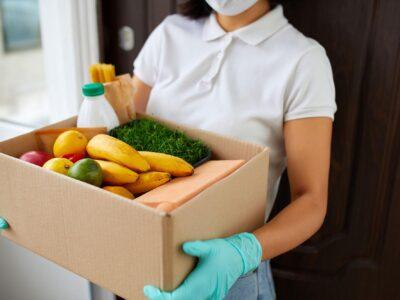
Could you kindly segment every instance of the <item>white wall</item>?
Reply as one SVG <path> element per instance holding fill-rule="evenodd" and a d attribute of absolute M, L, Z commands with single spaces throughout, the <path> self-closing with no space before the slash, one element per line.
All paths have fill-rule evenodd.
<path fill-rule="evenodd" d="M 90 290 L 87 281 L 38 256 L 37 255 L 18 246 L 10 242 L 4 238 L 0 238 L 0 299 L 9 300 L 90 300 Z"/>
<path fill-rule="evenodd" d="M 21 125 L 15 124 L 8 122 L 4 122 L 0 120 L 0 141 L 2 141 L 25 133 L 33 129 L 34 128 L 26 127 Z"/>

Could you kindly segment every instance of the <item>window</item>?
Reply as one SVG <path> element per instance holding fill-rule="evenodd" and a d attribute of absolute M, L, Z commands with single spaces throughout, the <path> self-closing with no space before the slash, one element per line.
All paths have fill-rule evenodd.
<path fill-rule="evenodd" d="M 4 50 L 8 52 L 16 50 L 23 50 L 40 47 L 40 28 L 39 21 L 38 0 L 22 0 L 17 1 L 13 0 L 0 0 L 2 20 Z"/>
<path fill-rule="evenodd" d="M 0 140 L 43 125 L 67 118 L 77 113 L 82 99 L 81 86 L 89 81 L 89 65 L 99 62 L 99 57 L 96 8 L 97 0 L 74 1 L 68 0 L 0 0 Z"/>
<path fill-rule="evenodd" d="M 41 46 L 40 24 L 39 17 L 39 5 L 38 0 L 0 0 L 0 68 L 1 72 L 0 89 L 0 120 L 3 122 L 9 122 L 30 127 L 37 127 L 47 123 L 49 117 L 48 108 L 48 102 L 43 59 L 43 52 Z"/>

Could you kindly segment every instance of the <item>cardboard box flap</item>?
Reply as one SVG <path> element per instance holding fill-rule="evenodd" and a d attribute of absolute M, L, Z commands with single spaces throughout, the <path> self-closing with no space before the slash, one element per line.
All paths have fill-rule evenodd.
<path fill-rule="evenodd" d="M 40 129 L 42 130 L 51 129 L 62 128 L 75 127 L 77 122 L 77 116 L 73 116 L 73 117 L 63 120 L 60 121 L 56 123 L 46 126 Z"/>
<path fill-rule="evenodd" d="M 19 157 L 24 153 L 30 151 L 35 151 L 40 150 L 38 146 L 38 144 L 35 135 L 30 132 L 10 139 L 5 141 L 0 142 L 0 153 L 3 153 L 13 157 Z"/>
<path fill-rule="evenodd" d="M 14 157 L 20 157 L 24 153 L 29 151 L 40 150 L 40 144 L 36 136 L 31 132 L 27 133 L 5 141 L 0 142 L 0 152 Z M 40 129 L 46 129 L 61 128 L 72 127 L 76 126 L 76 121 L 77 117 L 73 117 L 66 120 L 61 121 L 52 125 L 47 126 Z"/>

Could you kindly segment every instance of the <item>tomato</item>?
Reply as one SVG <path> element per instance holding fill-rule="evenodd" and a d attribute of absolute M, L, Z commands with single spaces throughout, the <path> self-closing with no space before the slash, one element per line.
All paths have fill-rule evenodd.
<path fill-rule="evenodd" d="M 77 153 L 75 154 L 65 154 L 61 157 L 64 158 L 69 159 L 71 162 L 75 163 L 80 160 L 86 157 L 86 155 L 82 153 Z"/>

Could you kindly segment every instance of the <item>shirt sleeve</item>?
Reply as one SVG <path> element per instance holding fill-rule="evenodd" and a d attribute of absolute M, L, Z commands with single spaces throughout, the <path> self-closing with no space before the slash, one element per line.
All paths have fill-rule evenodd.
<path fill-rule="evenodd" d="M 142 81 L 149 86 L 153 87 L 156 81 L 158 75 L 159 69 L 159 64 L 162 45 L 163 35 L 163 31 L 162 27 L 164 26 L 163 22 L 151 33 L 135 60 L 134 63 L 134 75 L 138 77 Z"/>
<path fill-rule="evenodd" d="M 287 88 L 284 121 L 288 121 L 297 119 L 313 117 L 328 117 L 334 120 L 334 115 L 337 109 L 335 99 L 335 89 L 331 65 L 325 51 L 322 47 L 318 46 L 313 48 L 303 55 L 296 67 Z"/>

